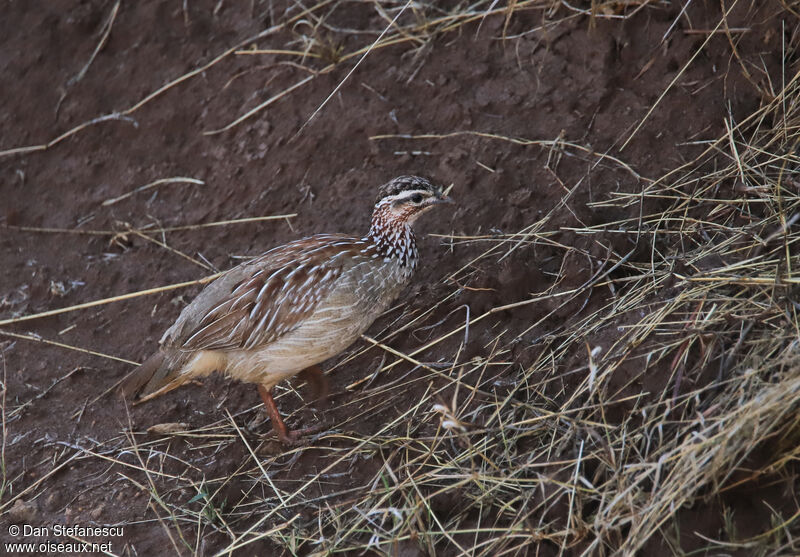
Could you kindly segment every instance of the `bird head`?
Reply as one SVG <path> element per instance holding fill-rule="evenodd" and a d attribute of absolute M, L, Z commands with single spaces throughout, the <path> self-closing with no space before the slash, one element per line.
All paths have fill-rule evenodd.
<path fill-rule="evenodd" d="M 454 203 L 452 199 L 444 194 L 441 188 L 435 186 L 427 179 L 417 176 L 398 176 L 380 187 L 375 207 L 375 212 L 380 211 L 390 219 L 411 224 L 420 216 L 435 206 L 441 204 L 450 204 Z"/>

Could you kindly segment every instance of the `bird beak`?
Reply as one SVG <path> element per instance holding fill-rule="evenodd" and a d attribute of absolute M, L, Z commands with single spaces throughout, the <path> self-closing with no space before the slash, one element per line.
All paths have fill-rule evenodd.
<path fill-rule="evenodd" d="M 437 204 L 455 204 L 455 201 L 450 197 L 444 194 L 439 194 L 434 198 L 432 199 L 432 203 Z"/>
<path fill-rule="evenodd" d="M 455 204 L 454 200 L 448 196 L 454 185 L 451 183 L 444 191 L 440 191 L 436 197 L 436 203 L 447 204 Z"/>

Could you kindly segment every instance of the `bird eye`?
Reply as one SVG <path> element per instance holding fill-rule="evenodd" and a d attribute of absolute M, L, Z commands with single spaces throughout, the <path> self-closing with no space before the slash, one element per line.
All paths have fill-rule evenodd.
<path fill-rule="evenodd" d="M 422 200 L 422 195 L 418 193 L 415 194 L 411 196 L 411 201 L 414 203 L 420 203 Z"/>

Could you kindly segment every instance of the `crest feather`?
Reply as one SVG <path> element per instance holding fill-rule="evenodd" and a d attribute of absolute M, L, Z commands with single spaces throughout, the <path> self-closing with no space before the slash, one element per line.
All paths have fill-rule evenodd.
<path fill-rule="evenodd" d="M 435 194 L 440 193 L 438 189 L 428 179 L 418 176 L 407 175 L 396 177 L 380 187 L 376 201 L 377 203 L 384 198 L 396 195 L 404 191 L 417 190 L 425 190 Z"/>

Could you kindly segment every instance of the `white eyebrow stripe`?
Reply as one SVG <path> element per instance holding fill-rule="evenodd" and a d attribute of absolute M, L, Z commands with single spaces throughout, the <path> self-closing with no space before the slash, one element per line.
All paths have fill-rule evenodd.
<path fill-rule="evenodd" d="M 421 194 L 425 198 L 433 196 L 430 191 L 423 189 L 417 189 L 415 190 L 406 190 L 397 194 L 383 198 L 384 199 L 380 201 L 388 200 L 393 202 L 396 201 L 400 201 L 410 199 L 413 195 L 417 194 Z"/>

